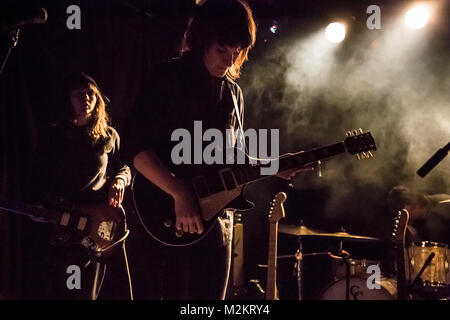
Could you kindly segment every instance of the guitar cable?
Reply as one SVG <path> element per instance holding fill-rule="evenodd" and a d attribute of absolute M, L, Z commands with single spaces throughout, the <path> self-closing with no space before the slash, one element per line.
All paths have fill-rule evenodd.
<path fill-rule="evenodd" d="M 129 285 L 130 295 L 130 300 L 134 300 L 133 293 L 131 277 L 130 268 L 129 270 L 129 265 L 127 257 L 126 249 L 125 245 L 125 241 L 124 241 L 122 246 L 123 250 L 124 257 L 126 269 L 127 269 L 127 273 Z"/>
<path fill-rule="evenodd" d="M 91 294 L 91 299 L 96 301 L 101 290 L 102 284 L 103 284 L 106 273 L 107 264 L 103 264 L 103 268 L 102 276 L 100 282 L 98 281 L 100 269 L 100 265 L 103 263 L 96 261 L 94 282 Z M 123 251 L 124 259 L 126 270 L 129 287 L 130 295 L 130 300 L 134 300 L 132 285 L 131 276 L 127 255 L 125 244 L 124 240 L 122 246 Z M 128 229 L 127 232 L 127 236 L 129 232 L 129 230 Z"/>
<path fill-rule="evenodd" d="M 106 272 L 106 264 L 103 264 L 103 268 L 102 277 L 99 283 L 99 281 L 98 281 L 101 263 L 98 261 L 96 261 L 95 264 L 95 274 L 94 281 L 91 293 L 91 299 L 93 300 L 97 300 L 99 294 L 101 289 Z"/>

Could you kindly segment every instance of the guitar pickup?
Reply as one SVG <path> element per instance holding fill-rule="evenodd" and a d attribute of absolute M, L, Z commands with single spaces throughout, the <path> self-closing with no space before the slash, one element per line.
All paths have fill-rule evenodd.
<path fill-rule="evenodd" d="M 84 231 L 86 227 L 87 223 L 87 218 L 85 217 L 80 217 L 78 221 L 77 228 L 77 230 Z"/>
<path fill-rule="evenodd" d="M 219 171 L 219 174 L 222 181 L 223 187 L 224 185 L 225 190 L 230 190 L 234 189 L 238 187 L 238 183 L 235 176 L 233 172 L 230 168 L 226 168 Z"/>
<path fill-rule="evenodd" d="M 203 198 L 209 196 L 211 193 L 207 180 L 204 176 L 197 176 L 192 179 L 192 186 L 195 193 L 198 198 Z"/>
<path fill-rule="evenodd" d="M 63 212 L 63 213 L 60 220 L 60 225 L 66 227 L 69 225 L 69 221 L 70 221 L 71 214 L 67 212 Z"/>

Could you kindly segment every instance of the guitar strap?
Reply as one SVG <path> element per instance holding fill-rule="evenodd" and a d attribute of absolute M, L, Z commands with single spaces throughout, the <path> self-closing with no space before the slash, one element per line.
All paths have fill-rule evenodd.
<path fill-rule="evenodd" d="M 235 115 L 237 119 L 239 126 L 239 130 L 241 137 L 240 142 L 241 140 L 242 146 L 243 146 L 245 151 L 247 152 L 247 147 L 245 141 L 245 137 L 242 122 L 240 115 L 240 110 L 238 105 L 237 98 L 234 92 L 231 88 L 229 88 L 230 90 L 235 111 Z M 239 138 L 239 133 L 237 137 L 237 141 Z"/>

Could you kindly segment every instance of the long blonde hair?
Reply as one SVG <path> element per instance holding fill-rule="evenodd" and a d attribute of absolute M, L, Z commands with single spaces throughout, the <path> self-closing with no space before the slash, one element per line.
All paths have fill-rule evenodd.
<path fill-rule="evenodd" d="M 96 94 L 97 100 L 92 117 L 91 123 L 89 127 L 89 135 L 95 142 L 102 138 L 106 139 L 110 137 L 109 126 L 110 119 L 106 111 L 106 105 L 101 93 L 98 88 L 93 83 L 88 83 L 89 88 L 91 88 L 94 92 Z"/>

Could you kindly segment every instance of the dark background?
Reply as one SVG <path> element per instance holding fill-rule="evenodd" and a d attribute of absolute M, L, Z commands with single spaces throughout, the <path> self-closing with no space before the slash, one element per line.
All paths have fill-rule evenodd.
<path fill-rule="evenodd" d="M 431 29 L 422 54 L 407 63 L 422 63 L 439 86 L 437 93 L 428 92 L 434 100 L 422 102 L 420 107 L 391 108 L 393 87 L 379 95 L 375 84 L 372 94 L 347 86 L 348 92 L 360 96 L 358 101 L 330 97 L 328 87 L 311 87 L 306 100 L 303 90 L 293 91 L 286 83 L 285 76 L 292 68 L 284 53 L 301 39 L 323 27 L 336 15 L 349 20 L 350 28 L 348 38 L 335 53 L 336 66 L 352 63 L 366 44 L 360 41 L 363 35 L 374 41 L 387 33 L 384 22 L 401 11 L 410 1 L 334 1 L 250 0 L 258 26 L 257 41 L 239 80 L 246 100 L 246 128 L 280 128 L 280 153 L 293 152 L 342 141 L 346 130 L 361 127 L 372 132 L 378 145 L 375 159 L 359 162 L 349 155 L 340 155 L 322 165 L 322 178 L 315 173 L 302 173 L 288 183 L 276 177 L 251 185 L 245 190 L 246 197 L 255 203 L 255 208 L 243 217 L 245 231 L 244 238 L 245 280 L 259 279 L 264 283 L 265 271 L 256 265 L 266 263 L 267 233 L 267 214 L 270 201 L 277 192 L 283 190 L 288 193 L 285 223 L 298 223 L 302 220 L 307 226 L 334 233 L 343 227 L 350 233 L 387 238 L 392 226 L 391 214 L 387 208 L 386 197 L 392 186 L 402 183 L 430 193 L 448 192 L 448 163 L 442 163 L 422 181 L 415 176 L 415 170 L 437 150 L 448 142 L 449 99 L 448 60 L 449 38 L 448 7 L 443 7 Z M 44 7 L 48 12 L 48 20 L 45 24 L 22 29 L 17 47 L 13 49 L 0 79 L 0 198 L 26 201 L 33 198 L 33 190 L 39 187 L 39 181 L 31 181 L 32 159 L 39 147 L 41 130 L 59 115 L 61 81 L 69 72 L 82 70 L 91 75 L 110 99 L 109 111 L 113 124 L 120 133 L 125 120 L 133 108 L 137 93 L 149 68 L 162 59 L 177 55 L 178 47 L 189 15 L 196 3 L 188 0 L 106 1 L 72 1 L 2 1 L 0 13 L 3 23 L 28 14 L 28 10 Z M 39 247 L 33 247 L 34 238 L 41 236 L 37 224 L 21 217 L 3 212 L 0 217 L 0 292 L 6 297 L 21 298 L 25 287 L 34 279 L 29 273 L 33 269 L 32 262 L 24 259 L 25 253 L 32 251 L 39 259 Z M 139 222 L 131 204 L 127 200 L 125 205 L 132 234 L 127 242 L 136 298 L 146 299 L 146 281 L 153 281 L 145 276 L 145 251 L 149 239 Z M 371 3 L 381 6 L 383 29 L 368 32 L 366 26 L 366 9 Z M 67 30 L 66 25 L 66 8 L 73 3 L 81 8 L 81 30 Z M 415 120 L 423 116 L 427 128 L 414 127 L 411 134 L 406 134 L 402 122 L 403 114 L 417 114 Z M 296 249 L 296 238 L 280 234 L 280 254 L 293 254 Z M 279 265 L 286 288 L 295 284 L 290 277 L 293 261 L 285 260 Z M 308 280 L 313 296 L 317 287 L 324 286 L 329 279 L 316 271 Z M 355 249 L 355 254 L 378 255 L 377 249 L 363 246 Z M 415 150 L 416 137 L 426 137 L 426 149 Z M 425 116 L 431 110 L 444 121 L 444 126 L 434 125 L 434 118 Z M 5 56 L 8 34 L 1 33 L 1 57 Z M 284 290 L 285 298 L 295 298 L 295 287 Z M 330 76 L 336 83 L 341 81 L 342 73 L 338 70 Z M 275 20 L 279 24 L 276 35 L 268 30 Z M 312 243 L 308 250 L 322 250 L 323 245 Z M 422 96 L 412 95 L 411 99 L 420 100 Z M 318 261 L 322 267 L 329 262 Z M 440 106 L 433 109 L 433 102 Z M 358 59 L 364 60 L 364 53 Z"/>

